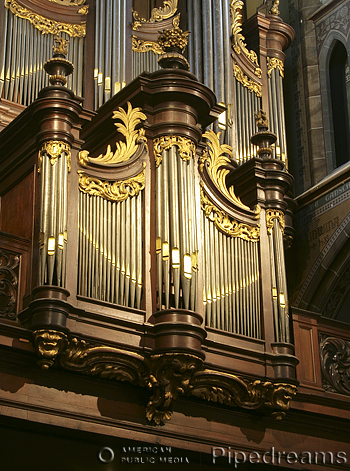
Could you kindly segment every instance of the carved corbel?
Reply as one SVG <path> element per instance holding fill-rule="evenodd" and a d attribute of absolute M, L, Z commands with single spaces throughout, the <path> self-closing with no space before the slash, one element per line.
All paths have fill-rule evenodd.
<path fill-rule="evenodd" d="M 56 330 L 42 329 L 33 332 L 34 344 L 35 349 L 40 359 L 36 362 L 42 369 L 46 370 L 50 368 L 54 363 L 57 357 L 66 347 L 68 342 L 66 334 Z"/>
<path fill-rule="evenodd" d="M 151 356 L 152 369 L 148 385 L 153 394 L 146 408 L 146 415 L 148 420 L 153 421 L 158 425 L 166 420 L 170 420 L 173 410 L 173 403 L 182 395 L 186 395 L 192 389 L 191 381 L 195 373 L 202 368 L 203 362 L 201 358 L 188 354 L 175 354 L 169 354 L 155 355 Z"/>

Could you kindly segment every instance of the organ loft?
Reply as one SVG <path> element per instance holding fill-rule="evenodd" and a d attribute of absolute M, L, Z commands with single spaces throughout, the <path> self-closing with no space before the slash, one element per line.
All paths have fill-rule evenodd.
<path fill-rule="evenodd" d="M 350 388 L 349 379 L 349 227 L 348 200 L 350 172 L 346 148 L 349 130 L 346 44 L 341 31 L 335 34 L 326 18 L 347 18 L 348 0 L 310 6 L 307 0 L 274 1 L 242 0 L 6 0 L 0 8 L 0 199 L 0 360 L 3 382 L 0 386 L 1 428 L 5 433 L 4 443 L 9 451 L 20 436 L 25 449 L 16 466 L 36 463 L 35 442 L 41 442 L 45 459 L 57 458 L 57 467 L 99 470 L 103 463 L 101 448 L 107 445 L 112 469 L 117 469 L 125 449 L 163 445 L 200 470 L 213 466 L 213 448 L 221 450 L 214 465 L 226 470 L 225 449 L 242 450 L 240 469 L 265 468 L 261 456 L 272 449 L 286 452 L 275 463 L 273 450 L 270 463 L 278 469 L 338 469 L 347 467 Z M 323 71 L 327 63 L 327 81 L 313 81 L 317 68 Z M 306 26 L 295 18 L 307 8 Z M 334 88 L 346 98 L 336 106 Z M 251 451 L 259 461 L 244 461 Z M 10 465 L 10 456 L 4 455 L 5 469 Z M 80 444 L 78 453 L 67 440 Z"/>

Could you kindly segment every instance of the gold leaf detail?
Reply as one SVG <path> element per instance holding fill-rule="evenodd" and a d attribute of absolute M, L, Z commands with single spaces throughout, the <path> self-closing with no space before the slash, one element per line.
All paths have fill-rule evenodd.
<path fill-rule="evenodd" d="M 161 21 L 167 19 L 171 17 L 176 13 L 177 9 L 178 0 L 164 0 L 163 7 L 155 8 L 152 9 L 151 16 L 149 20 L 140 17 L 137 11 L 133 10 L 133 29 L 136 30 L 144 23 L 153 23 Z"/>
<path fill-rule="evenodd" d="M 14 0 L 5 0 L 5 7 L 9 9 L 15 15 L 19 17 L 27 20 L 36 28 L 43 34 L 51 34 L 55 35 L 61 32 L 67 33 L 70 37 L 85 37 L 86 33 L 86 21 L 79 24 L 72 24 L 59 22 L 49 19 L 37 14 L 26 8 L 20 5 Z"/>
<path fill-rule="evenodd" d="M 120 202 L 124 201 L 129 197 L 137 196 L 141 190 L 143 190 L 145 186 L 145 169 L 146 163 L 143 163 L 144 169 L 142 172 L 135 176 L 128 179 L 112 182 L 102 181 L 95 177 L 90 176 L 81 171 L 78 171 L 79 177 L 79 190 L 94 196 L 99 196 L 109 201 Z"/>
<path fill-rule="evenodd" d="M 220 192 L 231 202 L 240 207 L 249 210 L 250 208 L 242 203 L 240 199 L 235 194 L 232 186 L 228 189 L 226 185 L 226 177 L 230 170 L 221 167 L 223 167 L 230 163 L 230 156 L 232 159 L 232 147 L 226 144 L 221 145 L 219 139 L 220 133 L 216 134 L 211 130 L 204 132 L 203 137 L 208 139 L 209 152 L 205 149 L 202 156 L 199 160 L 200 171 L 203 172 L 205 164 L 207 161 L 206 169 L 211 179 Z"/>
<path fill-rule="evenodd" d="M 201 188 L 201 208 L 204 212 L 206 217 L 215 224 L 216 227 L 222 232 L 232 237 L 238 237 L 251 242 L 258 242 L 260 235 L 260 226 L 251 226 L 247 224 L 243 223 L 239 223 L 236 221 L 231 219 L 226 213 L 215 206 L 209 199 L 204 192 L 203 188 Z"/>
<path fill-rule="evenodd" d="M 49 0 L 49 1 L 64 5 L 69 6 L 78 6 L 84 4 L 86 0 Z"/>
<path fill-rule="evenodd" d="M 267 57 L 267 73 L 269 78 L 271 78 L 272 71 L 274 68 L 278 68 L 279 71 L 282 78 L 284 78 L 284 66 L 283 61 L 277 58 L 271 58 Z"/>
<path fill-rule="evenodd" d="M 183 52 L 188 43 L 189 31 L 183 32 L 179 27 L 180 19 L 180 15 L 173 19 L 173 29 L 167 29 L 159 33 L 158 40 L 157 40 L 160 46 L 164 50 L 172 48 L 180 48 Z"/>
<path fill-rule="evenodd" d="M 55 165 L 62 153 L 62 152 L 66 152 L 68 172 L 70 172 L 71 168 L 71 150 L 70 145 L 62 141 L 55 140 L 51 140 L 45 142 L 42 146 L 39 152 L 38 161 L 38 173 L 42 172 L 41 171 L 42 160 L 43 154 L 47 154 L 50 158 L 51 165 Z"/>
<path fill-rule="evenodd" d="M 139 53 L 144 53 L 149 51 L 153 51 L 155 54 L 160 55 L 164 53 L 165 52 L 163 48 L 156 42 L 153 41 L 140 39 L 133 35 L 132 38 L 132 50 Z"/>
<path fill-rule="evenodd" d="M 255 93 L 257 97 L 262 97 L 262 85 L 250 79 L 244 74 L 242 70 L 234 60 L 233 61 L 233 70 L 234 76 L 236 79 L 238 81 L 251 92 Z"/>
<path fill-rule="evenodd" d="M 154 139 L 153 143 L 156 166 L 158 168 L 162 160 L 162 151 L 168 149 L 175 145 L 179 148 L 179 154 L 182 160 L 186 161 L 190 160 L 195 153 L 196 149 L 195 145 L 193 141 L 187 138 L 180 136 L 175 135 L 171 136 L 170 135 L 164 136 Z"/>
<path fill-rule="evenodd" d="M 277 219 L 280 225 L 283 235 L 285 226 L 284 215 L 282 211 L 278 210 L 271 209 L 267 209 L 266 214 L 266 223 L 269 235 L 270 234 L 272 233 L 273 225 L 273 219 Z"/>
<path fill-rule="evenodd" d="M 127 102 L 128 109 L 127 112 L 121 107 L 119 107 L 119 111 L 113 111 L 113 119 L 120 119 L 123 123 L 114 123 L 120 133 L 125 136 L 126 142 L 116 142 L 116 151 L 113 153 L 109 144 L 105 154 L 100 154 L 97 158 L 89 157 L 89 151 L 80 151 L 78 155 L 80 165 L 85 168 L 88 163 L 96 164 L 109 165 L 119 164 L 128 160 L 135 154 L 141 142 L 146 142 L 145 132 L 143 128 L 136 129 L 136 127 L 141 121 L 147 119 L 145 114 L 141 112 L 141 108 L 132 108 L 130 102 Z"/>
<path fill-rule="evenodd" d="M 280 13 L 278 9 L 279 4 L 279 0 L 273 0 L 273 4 L 270 10 L 269 11 L 270 14 L 275 15 L 279 15 Z"/>
<path fill-rule="evenodd" d="M 248 50 L 244 41 L 244 37 L 241 33 L 242 29 L 241 27 L 242 15 L 240 11 L 243 7 L 244 3 L 240 0 L 231 0 L 230 4 L 231 24 L 231 28 L 233 40 L 233 50 L 239 55 L 242 51 L 250 61 L 256 65 L 254 74 L 261 78 L 262 70 L 259 66 L 257 55 L 254 51 L 250 51 Z"/>

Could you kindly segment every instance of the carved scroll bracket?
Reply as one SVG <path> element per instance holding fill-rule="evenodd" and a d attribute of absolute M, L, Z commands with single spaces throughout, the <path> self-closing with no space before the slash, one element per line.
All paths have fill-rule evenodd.
<path fill-rule="evenodd" d="M 179 149 L 179 154 L 183 161 L 187 161 L 191 159 L 195 154 L 196 149 L 195 144 L 192 140 L 181 136 L 173 135 L 169 135 L 154 139 L 153 143 L 156 166 L 158 168 L 162 161 L 162 151 L 169 149 L 173 146 L 177 146 Z"/>
<path fill-rule="evenodd" d="M 146 415 L 148 420 L 153 421 L 158 425 L 165 420 L 169 420 L 173 412 L 173 405 L 179 396 L 188 394 L 192 387 L 191 381 L 195 373 L 202 368 L 203 362 L 201 358 L 188 354 L 172 354 L 167 354 L 151 356 L 152 369 L 148 385 L 153 394 L 146 408 Z"/>
<path fill-rule="evenodd" d="M 137 30 L 143 24 L 159 22 L 172 17 L 177 11 L 178 0 L 164 0 L 162 7 L 152 9 L 151 16 L 149 20 L 140 17 L 137 11 L 133 10 L 133 21 L 132 26 L 133 30 Z"/>
<path fill-rule="evenodd" d="M 109 346 L 93 345 L 81 339 L 73 338 L 68 342 L 66 334 L 53 330 L 39 330 L 34 332 L 34 343 L 39 359 L 39 363 L 44 369 L 48 369 L 55 361 L 65 369 L 112 380 L 126 381 L 142 387 L 147 387 L 153 392 L 146 408 L 146 415 L 148 420 L 159 424 L 171 418 L 175 401 L 181 396 L 191 396 L 233 407 L 237 407 L 249 410 L 264 410 L 269 412 L 277 419 L 282 419 L 289 407 L 290 402 L 298 391 L 295 385 L 286 383 L 275 383 L 267 381 L 253 380 L 211 370 L 203 370 L 203 359 L 193 354 L 179 353 L 167 353 L 148 356 L 142 353 L 137 353 Z"/>
<path fill-rule="evenodd" d="M 89 163 L 102 168 L 111 167 L 129 160 L 136 152 L 142 143 L 147 147 L 144 127 L 138 128 L 137 127 L 142 121 L 147 119 L 146 115 L 141 110 L 141 108 L 132 108 L 131 102 L 127 102 L 127 112 L 120 106 L 118 111 L 113 111 L 113 119 L 119 119 L 122 123 L 118 122 L 114 123 L 118 130 L 125 138 L 125 142 L 120 141 L 116 143 L 116 149 L 114 153 L 109 144 L 105 154 L 101 154 L 97 157 L 90 157 L 88 151 L 84 150 L 78 153 L 79 164 L 83 167 L 87 167 Z"/>

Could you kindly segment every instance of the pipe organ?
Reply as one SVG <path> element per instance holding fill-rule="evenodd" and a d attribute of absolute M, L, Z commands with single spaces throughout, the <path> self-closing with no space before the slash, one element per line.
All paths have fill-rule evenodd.
<path fill-rule="evenodd" d="M 158 422 L 171 416 L 171 404 L 181 392 L 192 394 L 192 378 L 194 395 L 211 398 L 224 380 L 235 390 L 263 376 L 270 388 L 275 381 L 295 382 L 295 359 L 289 326 L 287 289 L 284 259 L 284 216 L 287 211 L 292 178 L 286 169 L 281 66 L 274 47 L 262 43 L 270 26 L 276 36 L 283 21 L 275 15 L 256 13 L 255 20 L 260 21 L 254 50 L 248 48 L 243 33 L 241 0 L 190 0 L 181 4 L 184 21 L 192 31 L 188 55 L 195 78 L 183 53 L 190 33 L 180 29 L 180 11 L 177 0 L 170 0 L 152 10 L 150 19 L 142 19 L 127 0 L 97 0 L 88 31 L 84 22 L 73 22 L 75 15 L 87 16 L 86 8 L 70 17 L 70 23 L 39 20 L 41 31 L 15 0 L 6 0 L 5 21 L 12 25 L 6 34 L 6 49 L 2 53 L 2 96 L 29 105 L 18 119 L 0 134 L 0 143 L 4 151 L 4 163 L 0 162 L 0 180 L 9 192 L 21 179 L 5 180 L 11 173 L 12 146 L 18 156 L 22 180 L 30 173 L 31 164 L 36 171 L 33 179 L 34 213 L 32 269 L 27 308 L 18 315 L 21 323 L 33 331 L 34 343 L 47 369 L 60 357 L 65 368 L 84 370 L 78 353 L 87 348 L 93 357 L 99 347 L 76 347 L 87 331 L 97 346 L 100 335 L 90 329 L 93 320 L 97 332 L 104 332 L 109 344 L 123 345 L 124 351 L 115 346 L 103 374 L 118 375 L 121 361 L 122 379 L 158 390 L 147 405 L 147 418 Z M 73 8 L 72 4 L 54 2 L 58 14 Z M 53 33 L 57 44 L 53 57 L 41 65 L 51 52 Z M 28 140 L 28 156 L 15 141 Z M 87 94 L 92 110 L 86 109 L 80 95 Z M 58 348 L 42 348 L 40 342 L 51 344 L 54 337 Z M 250 378 L 243 381 L 231 373 L 246 375 L 250 370 Z M 239 362 L 227 360 L 234 350 Z M 93 360 L 90 372 L 100 373 Z M 247 397 L 261 397 L 253 391 Z M 50 77 L 44 79 L 42 66 Z"/>
<path fill-rule="evenodd" d="M 189 140 L 179 137 L 169 137 L 155 142 L 155 149 L 157 149 L 156 188 L 156 206 L 157 235 L 156 239 L 157 267 L 158 307 L 168 309 L 172 307 L 196 310 L 198 283 L 197 273 L 198 267 L 198 247 L 199 249 L 197 224 L 198 218 L 198 191 L 194 168 L 195 150 L 194 144 Z"/>
<path fill-rule="evenodd" d="M 81 24 L 60 23 L 45 17 L 36 12 L 32 11 L 13 0 L 5 0 L 2 18 L 2 32 L 0 58 L 0 97 L 24 105 L 29 105 L 37 98 L 40 90 L 49 84 L 48 77 L 44 69 L 44 64 L 52 55 L 52 46 L 54 38 L 57 34 L 66 39 L 70 39 L 70 46 L 68 52 L 68 60 L 75 65 L 75 74 L 67 78 L 67 85 L 78 97 L 83 95 L 83 68 L 85 25 Z"/>

